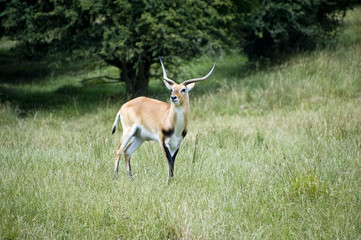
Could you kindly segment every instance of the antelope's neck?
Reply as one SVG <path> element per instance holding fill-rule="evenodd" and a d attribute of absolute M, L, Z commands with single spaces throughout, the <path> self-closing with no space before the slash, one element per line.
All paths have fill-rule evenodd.
<path fill-rule="evenodd" d="M 188 117 L 189 113 L 189 105 L 183 106 L 176 106 L 175 104 L 171 104 L 170 113 L 170 119 L 172 122 L 172 126 L 174 126 L 174 134 L 178 136 L 182 135 L 183 131 L 187 128 Z"/>

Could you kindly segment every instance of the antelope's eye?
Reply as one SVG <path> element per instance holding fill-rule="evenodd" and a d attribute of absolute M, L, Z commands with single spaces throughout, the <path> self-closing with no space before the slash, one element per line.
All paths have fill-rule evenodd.
<path fill-rule="evenodd" d="M 181 92 L 183 93 L 187 90 L 184 88 L 180 90 L 182 91 Z"/>

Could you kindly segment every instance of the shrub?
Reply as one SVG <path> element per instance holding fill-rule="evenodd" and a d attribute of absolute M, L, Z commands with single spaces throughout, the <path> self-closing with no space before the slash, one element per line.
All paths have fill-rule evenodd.
<path fill-rule="evenodd" d="M 302 50 L 311 48 L 315 46 L 323 39 L 333 36 L 336 32 L 339 20 L 344 14 L 339 14 L 356 4 L 356 0 L 295 0 L 273 0 L 269 1 L 265 0 L 251 12 L 245 16 L 244 25 L 245 40 L 244 51 L 248 56 L 250 60 L 255 60 L 270 59 L 275 60 L 296 50 Z"/>

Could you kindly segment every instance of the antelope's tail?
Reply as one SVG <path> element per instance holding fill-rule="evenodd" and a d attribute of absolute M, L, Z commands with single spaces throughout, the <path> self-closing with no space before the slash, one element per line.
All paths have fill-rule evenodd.
<path fill-rule="evenodd" d="M 114 123 L 113 124 L 112 133 L 113 135 L 116 130 L 117 126 L 117 125 L 120 119 L 120 111 L 118 111 L 118 112 L 115 119 Z"/>

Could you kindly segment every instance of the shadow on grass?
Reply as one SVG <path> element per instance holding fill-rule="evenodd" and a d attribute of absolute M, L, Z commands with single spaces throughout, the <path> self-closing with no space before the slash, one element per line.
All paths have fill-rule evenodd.
<path fill-rule="evenodd" d="M 57 89 L 53 90 L 45 90 L 36 87 L 51 79 L 53 68 L 49 61 L 26 61 L 22 60 L 18 53 L 14 51 L 4 49 L 0 49 L 0 103 L 8 102 L 18 107 L 24 116 L 29 112 L 40 110 L 50 110 L 62 108 L 76 108 L 83 112 L 91 111 L 94 106 L 98 106 L 105 102 L 113 103 L 126 101 L 125 86 L 123 83 L 110 83 L 87 86 L 77 84 L 73 84 L 71 79 L 73 74 L 79 75 L 87 71 L 84 67 L 84 63 L 76 64 L 65 64 L 58 66 L 55 77 L 65 74 L 69 75 L 69 84 L 66 83 Z M 245 65 L 243 60 L 239 61 L 239 56 L 231 58 L 224 59 L 219 62 L 213 76 L 208 80 L 198 85 L 192 93 L 192 97 L 206 93 L 211 93 L 215 91 L 230 79 L 238 79 L 245 75 Z M 161 75 L 159 78 L 150 80 L 149 88 L 146 96 L 165 101 L 169 99 L 169 91 L 164 87 Z M 192 66 L 187 66 L 192 75 L 198 76 L 209 71 L 209 66 L 199 63 L 197 70 Z"/>
<path fill-rule="evenodd" d="M 49 68 L 49 64 L 45 61 L 36 62 L 30 61 L 22 60 L 20 55 L 16 52 L 12 50 L 7 50 L 1 49 L 0 54 L 0 83 L 15 84 L 30 82 L 36 82 L 51 74 L 51 68 Z"/>
<path fill-rule="evenodd" d="M 69 73 L 80 75 L 89 70 L 92 62 L 88 60 L 82 61 L 71 61 L 73 62 L 62 61 L 58 59 L 50 58 L 46 58 L 39 60 L 32 60 L 22 57 L 21 52 L 12 46 L 6 46 L 6 40 L 0 40 L 0 84 L 2 83 L 14 85 L 30 83 L 33 84 L 40 84 L 50 79 L 64 75 L 69 75 Z"/>
<path fill-rule="evenodd" d="M 93 106 L 97 106 L 101 103 L 107 102 L 115 102 L 119 101 L 120 95 L 116 88 L 109 86 L 103 86 L 95 88 L 69 85 L 61 87 L 54 91 L 27 91 L 22 89 L 9 87 L 0 86 L 0 102 L 9 102 L 13 105 L 18 106 L 23 116 L 26 116 L 28 112 L 40 110 L 53 110 L 60 109 L 65 107 L 71 109 L 75 108 L 81 112 L 85 113 L 92 110 Z"/>
<path fill-rule="evenodd" d="M 56 66 L 54 62 L 50 60 L 32 61 L 23 59 L 19 53 L 11 49 L 0 47 L 0 103 L 10 102 L 14 106 L 18 107 L 25 117 L 27 112 L 37 110 L 50 110 L 65 107 L 75 107 L 86 110 L 101 102 L 108 101 L 116 101 L 124 95 L 123 85 L 119 83 L 106 84 L 91 86 L 83 86 L 78 84 L 74 84 L 73 76 L 82 74 L 89 70 L 86 63 L 66 63 Z M 69 84 L 65 83 L 57 89 L 49 90 L 39 89 L 35 86 L 40 86 L 47 81 L 51 80 L 56 70 L 55 78 L 64 75 L 69 77 Z"/>

